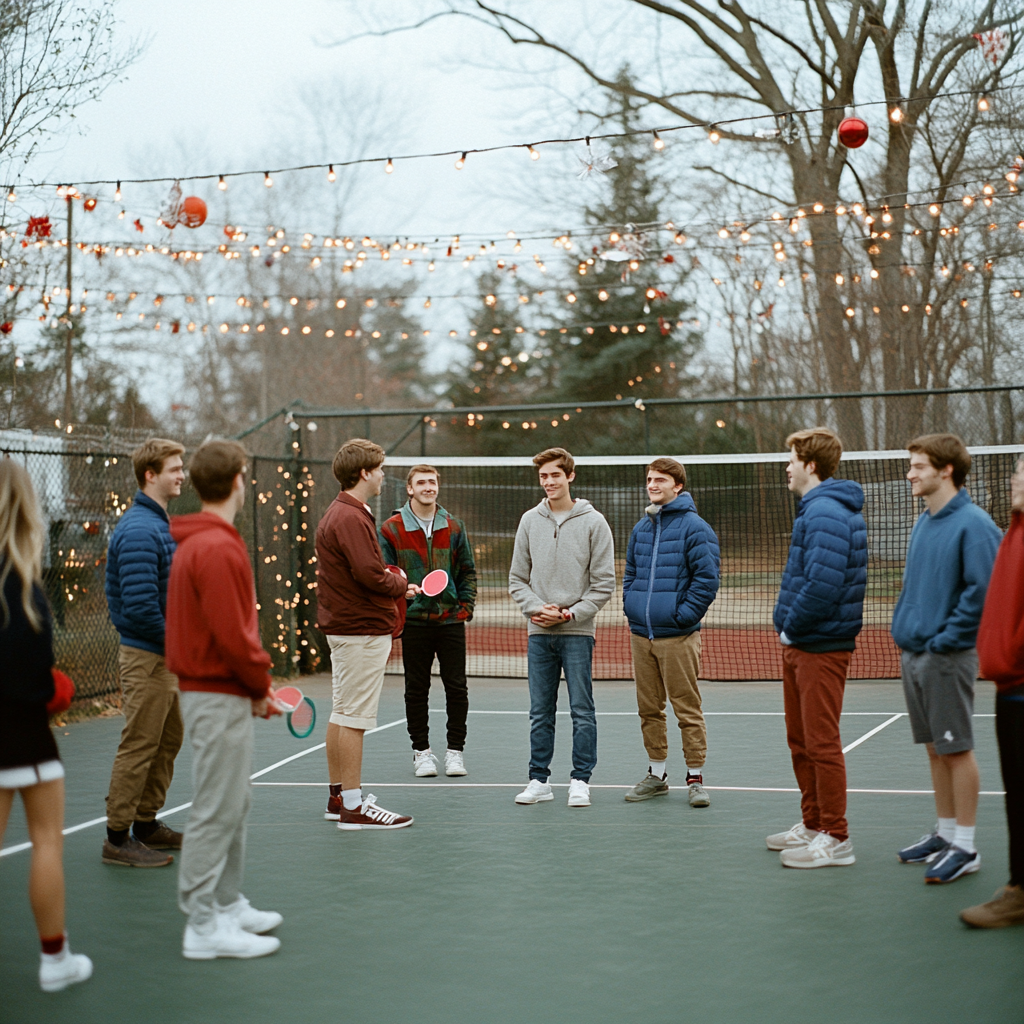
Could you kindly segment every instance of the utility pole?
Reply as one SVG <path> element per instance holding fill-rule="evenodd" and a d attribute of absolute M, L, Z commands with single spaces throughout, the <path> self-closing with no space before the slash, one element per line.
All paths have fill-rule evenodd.
<path fill-rule="evenodd" d="M 65 346 L 65 388 L 63 425 L 66 432 L 71 424 L 73 411 L 72 375 L 73 340 L 74 326 L 71 315 L 72 297 L 72 231 L 73 203 L 72 190 L 69 189 L 66 198 L 67 209 L 66 270 L 66 294 L 67 298 L 66 311 L 67 328 Z"/>

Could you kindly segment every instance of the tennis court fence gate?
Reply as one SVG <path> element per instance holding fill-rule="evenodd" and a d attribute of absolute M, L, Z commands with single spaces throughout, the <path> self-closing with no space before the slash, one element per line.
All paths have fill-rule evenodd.
<path fill-rule="evenodd" d="M 106 550 L 113 529 L 136 490 L 130 459 L 123 454 L 63 450 L 59 437 L 44 445 L 37 436 L 18 443 L 0 433 L 0 447 L 27 466 L 38 490 L 47 530 L 43 580 L 53 611 L 57 663 L 75 679 L 82 698 L 116 693 L 118 637 L 108 618 L 104 592 Z M 710 680 L 768 680 L 781 678 L 781 656 L 771 617 L 788 549 L 797 500 L 786 488 L 785 453 L 682 457 L 697 510 L 715 529 L 722 551 L 722 585 L 703 625 L 703 677 Z M 326 642 L 316 627 L 315 527 L 338 491 L 328 461 L 254 457 L 251 491 L 237 525 L 252 554 L 262 638 L 278 676 L 330 670 Z M 433 458 L 441 479 L 440 504 L 465 523 L 478 569 L 478 603 L 467 633 L 469 675 L 485 677 L 526 678 L 526 624 L 506 589 L 514 539 L 520 516 L 543 497 L 529 457 L 487 458 Z M 864 488 L 869 560 L 863 629 L 851 665 L 850 678 L 897 678 L 898 654 L 888 630 L 900 588 L 906 546 L 918 509 L 905 478 L 906 452 L 847 453 L 836 475 L 856 480 Z M 622 613 L 621 584 L 628 536 L 647 504 L 644 479 L 648 455 L 578 458 L 573 494 L 589 499 L 607 518 L 615 539 L 617 589 L 596 620 L 595 679 L 631 679 L 628 633 Z M 974 500 L 1005 530 L 1010 518 L 1009 479 L 1023 445 L 975 448 L 967 486 Z M 379 524 L 406 500 L 405 476 L 415 457 L 389 457 L 384 488 L 374 510 Z M 197 497 L 188 488 L 170 509 L 174 515 L 198 509 Z M 396 642 L 388 671 L 401 671 L 400 642 Z"/>

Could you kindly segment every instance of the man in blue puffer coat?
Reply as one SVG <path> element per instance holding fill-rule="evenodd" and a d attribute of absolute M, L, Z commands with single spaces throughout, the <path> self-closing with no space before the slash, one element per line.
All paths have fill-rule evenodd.
<path fill-rule="evenodd" d="M 778 850 L 784 867 L 805 868 L 852 865 L 855 861 L 846 819 L 846 772 L 839 727 L 847 671 L 861 626 L 867 573 L 867 530 L 862 514 L 863 491 L 857 482 L 833 478 L 842 454 L 841 440 L 827 428 L 814 428 L 789 435 L 786 442 L 792 452 L 786 468 L 789 489 L 801 497 L 793 529 L 790 550 L 772 619 L 783 646 L 783 692 L 787 736 L 795 774 L 801 791 L 802 820 L 789 830 L 767 837 L 768 849 Z"/>
<path fill-rule="evenodd" d="M 107 799 L 107 833 L 102 852 L 103 863 L 153 868 L 170 864 L 174 857 L 162 851 L 181 848 L 182 835 L 156 820 L 173 776 L 174 761 L 185 735 L 180 711 L 177 678 L 165 667 L 164 650 L 167 585 L 175 544 L 171 536 L 167 507 L 171 499 L 181 494 L 184 446 L 174 441 L 150 438 L 131 455 L 139 490 L 118 523 L 108 546 L 105 587 L 110 617 L 120 636 L 119 667 L 125 722 L 113 767 Z"/>
<path fill-rule="evenodd" d="M 674 459 L 658 458 L 647 467 L 646 487 L 651 501 L 642 520 L 634 527 L 629 541 L 623 587 L 624 611 L 628 620 L 643 740 L 650 762 L 646 777 L 625 795 L 630 803 L 668 794 L 666 696 L 671 700 L 681 733 L 691 807 L 707 807 L 711 803 L 703 784 L 703 768 L 706 758 L 706 729 L 697 682 L 700 670 L 701 623 L 719 588 L 720 554 L 716 534 L 697 513 L 691 494 L 685 493 L 686 475 L 684 467 Z"/>

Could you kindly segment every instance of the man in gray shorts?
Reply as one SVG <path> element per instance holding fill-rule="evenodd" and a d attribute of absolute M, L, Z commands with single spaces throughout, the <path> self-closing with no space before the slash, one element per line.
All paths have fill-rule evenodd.
<path fill-rule="evenodd" d="M 946 433 L 921 436 L 909 443 L 910 465 L 907 475 L 914 497 L 923 499 L 926 507 L 915 524 L 909 542 L 901 594 L 894 613 L 891 632 L 902 652 L 902 678 L 914 742 L 926 744 L 935 794 L 938 822 L 935 830 L 897 853 L 901 863 L 926 863 L 925 883 L 948 883 L 981 867 L 974 839 L 980 780 L 974 749 L 972 718 L 978 659 L 975 644 L 989 579 L 1002 534 L 986 512 L 973 503 L 963 486 L 972 458 L 960 438 Z"/>

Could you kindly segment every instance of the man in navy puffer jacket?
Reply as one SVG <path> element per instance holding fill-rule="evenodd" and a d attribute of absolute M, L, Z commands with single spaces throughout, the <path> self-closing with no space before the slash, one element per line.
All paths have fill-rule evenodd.
<path fill-rule="evenodd" d="M 783 691 L 788 743 L 801 795 L 802 820 L 787 831 L 767 837 L 768 849 L 779 850 L 783 866 L 799 868 L 852 865 L 855 861 L 846 819 L 846 772 L 839 727 L 847 671 L 861 626 L 867 567 L 867 529 L 861 513 L 864 495 L 858 483 L 833 478 L 842 454 L 840 438 L 825 428 L 812 428 L 788 436 L 791 455 L 787 468 L 788 487 L 802 498 L 793 528 L 790 550 L 773 618 L 783 649 Z"/>
<path fill-rule="evenodd" d="M 650 763 L 646 777 L 625 795 L 628 802 L 645 800 L 668 793 L 666 695 L 672 703 L 682 736 L 690 805 L 706 808 L 711 803 L 703 784 L 703 769 L 706 759 L 706 729 L 697 682 L 700 670 L 701 622 L 718 591 L 720 554 L 717 538 L 710 526 L 698 516 L 691 494 L 685 493 L 686 475 L 684 467 L 674 459 L 658 458 L 647 467 L 647 489 L 651 502 L 643 519 L 634 527 L 629 541 L 623 587 L 624 610 L 628 620 L 643 739 Z"/>
<path fill-rule="evenodd" d="M 184 447 L 175 441 L 149 439 L 131 455 L 139 488 L 132 504 L 118 522 L 108 547 L 105 586 L 110 617 L 120 636 L 119 667 L 125 722 L 113 767 L 107 801 L 107 837 L 103 845 L 103 863 L 154 868 L 172 863 L 173 856 L 160 851 L 180 848 L 182 835 L 156 820 L 173 776 L 174 761 L 183 741 L 184 729 L 179 706 L 178 679 L 167 669 L 164 658 L 165 621 L 167 586 L 175 544 L 171 536 L 167 505 L 182 492 Z"/>

